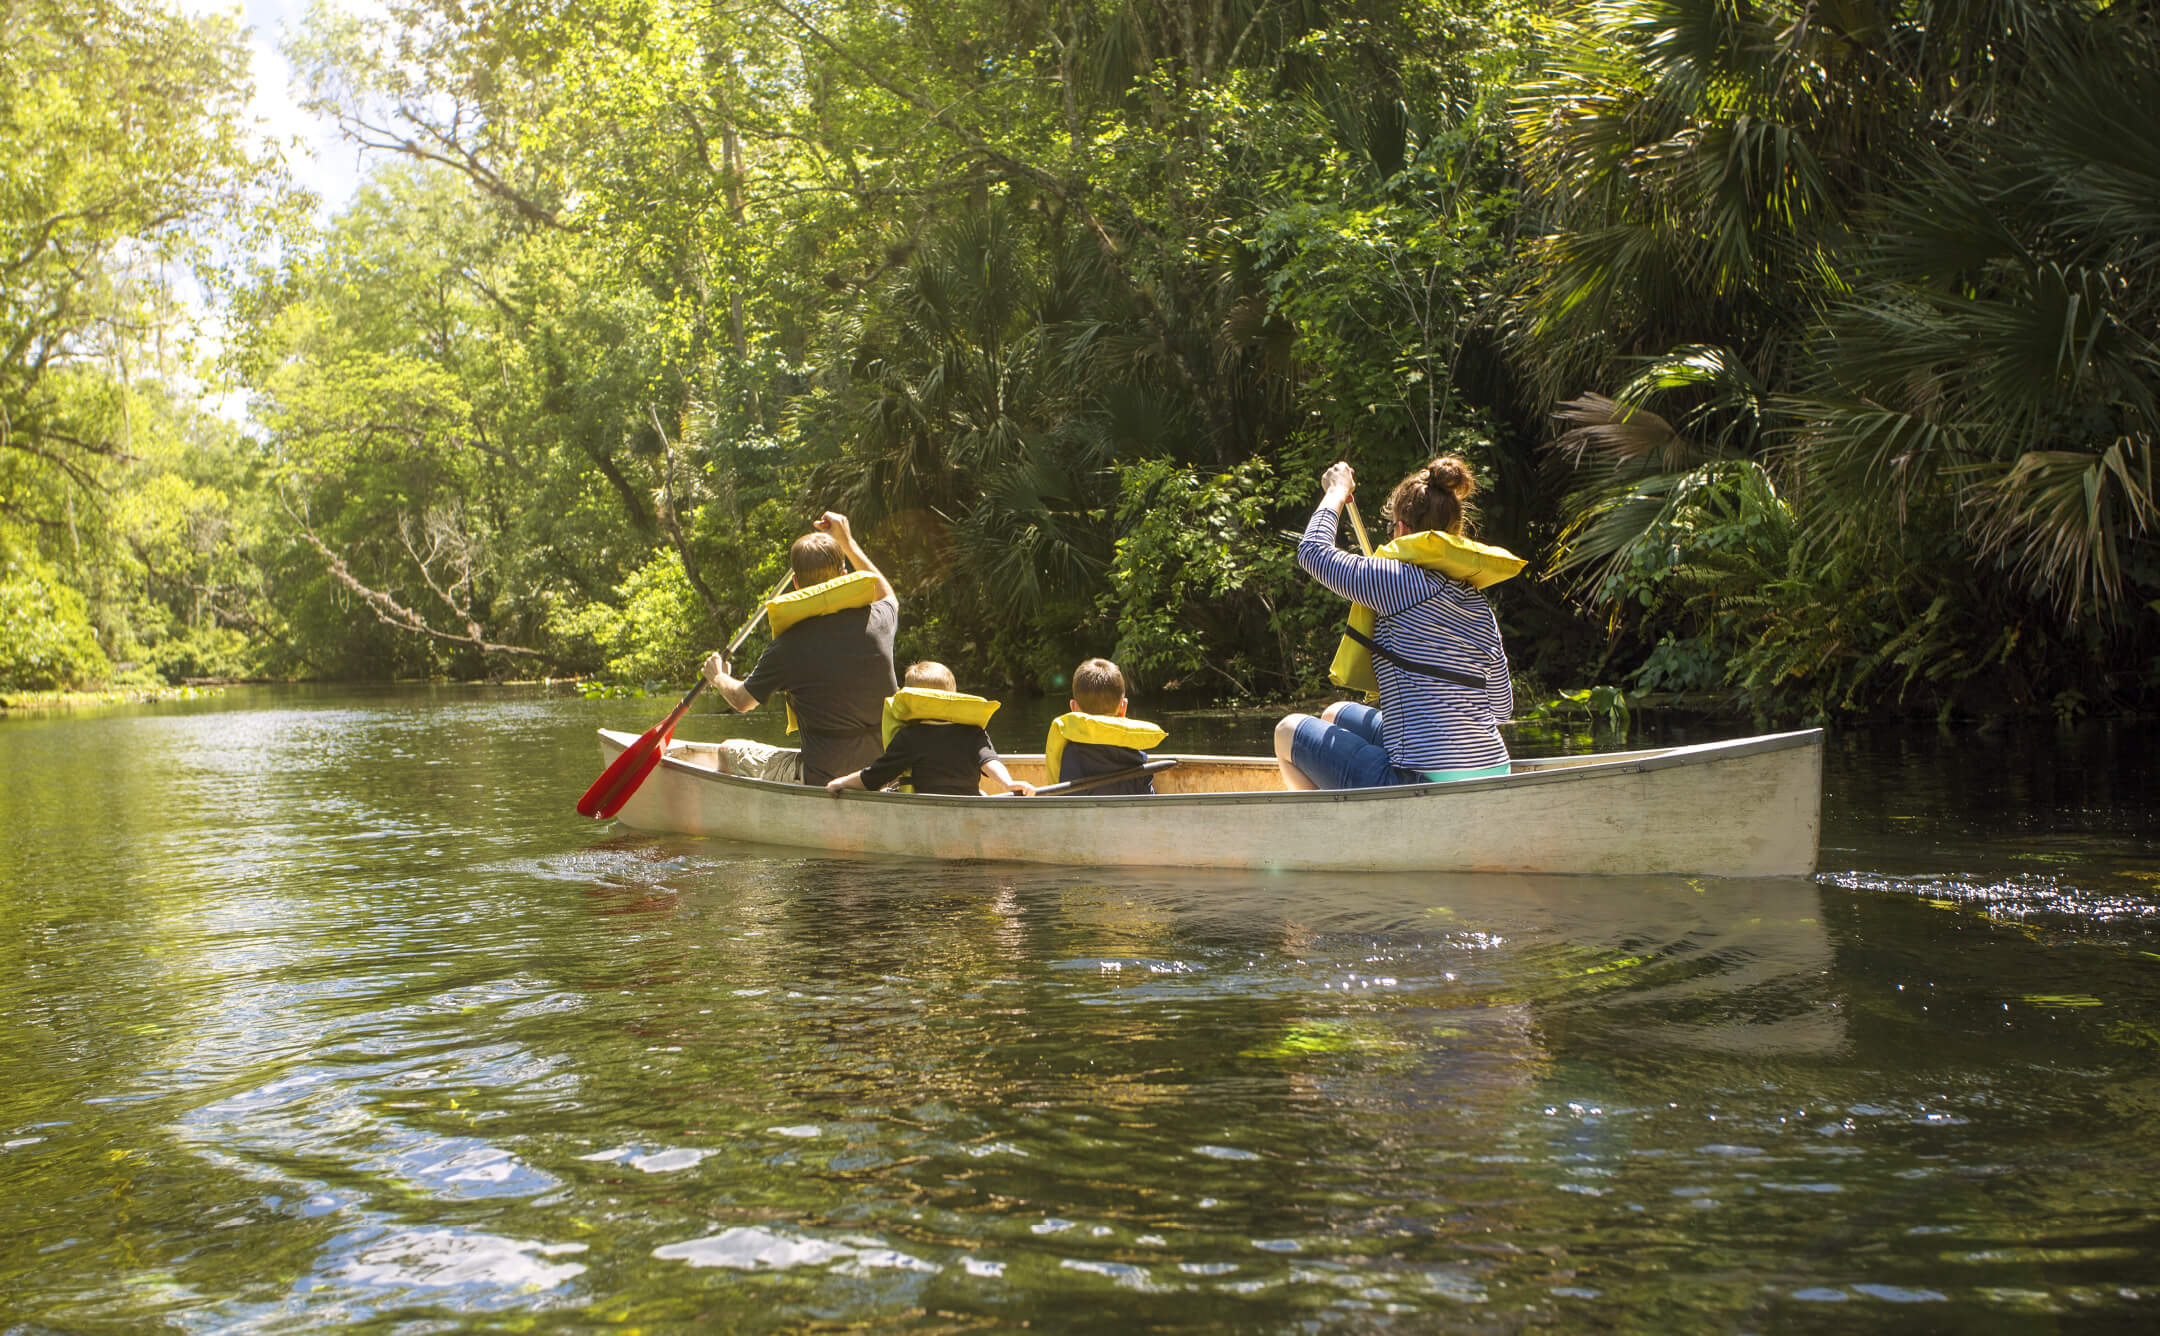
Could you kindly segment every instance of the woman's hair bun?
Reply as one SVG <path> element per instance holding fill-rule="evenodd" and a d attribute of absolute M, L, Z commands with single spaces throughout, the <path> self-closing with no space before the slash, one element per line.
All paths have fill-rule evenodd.
<path fill-rule="evenodd" d="M 1459 498 L 1466 498 L 1475 491 L 1475 483 L 1466 461 L 1458 456 L 1450 455 L 1437 458 L 1428 464 L 1425 471 L 1428 486 L 1438 487 Z"/>

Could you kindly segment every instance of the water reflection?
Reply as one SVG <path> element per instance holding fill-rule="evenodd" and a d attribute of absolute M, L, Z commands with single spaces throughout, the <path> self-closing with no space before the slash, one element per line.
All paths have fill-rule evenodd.
<path fill-rule="evenodd" d="M 688 943 L 727 976 L 694 1021 L 646 1034 L 691 1102 L 737 1113 L 715 1144 L 675 1159 L 743 1218 L 654 1249 L 655 1259 L 742 1270 L 813 1267 L 849 1279 L 883 1261 L 916 1272 L 1067 1288 L 1082 1277 L 1161 1294 L 1258 1294 L 1317 1285 L 1332 1293 L 1482 1296 L 1481 1283 L 1461 1265 L 1405 1268 L 1390 1240 L 1411 1222 L 1470 1212 L 1470 1231 L 1510 1230 L 1526 1155 L 1492 1151 L 1492 1122 L 1511 1120 L 1551 1067 L 1537 1007 L 1571 998 L 1583 978 L 1646 979 L 1678 998 L 1715 995 L 1718 972 L 1742 975 L 1749 1005 L 1663 1020 L 1671 1041 L 1744 1052 L 1836 1044 L 1819 981 L 1830 954 L 1812 887 L 1787 881 L 1715 898 L 1683 883 L 1588 884 L 1554 879 L 1369 879 L 1349 889 L 1322 879 L 1221 874 L 1123 878 L 985 868 L 892 868 L 790 856 L 792 894 L 769 898 L 762 876 L 685 898 L 678 913 L 719 927 Z M 771 1053 L 765 1072 L 733 1070 L 708 1085 L 688 1077 L 717 1027 L 727 1052 Z M 779 1184 L 787 1200 L 763 1197 L 758 1169 L 802 1170 L 845 1190 L 804 1217 L 801 1178 Z M 817 1231 L 805 1219 L 904 1216 L 900 1235 Z M 643 1170 L 662 1153 L 644 1146 L 594 1157 Z M 767 1212 L 792 1207 L 795 1229 L 775 1232 Z"/>
<path fill-rule="evenodd" d="M 171 1324 L 199 1331 L 549 1323 L 677 1330 L 917 1323 L 1120 1325 L 1854 1330 L 2128 1324 L 2151 1313 L 2160 991 L 2150 966 L 2151 838 L 2114 775 L 2107 800 L 2005 771 L 2022 752 L 1988 749 L 1991 778 L 1909 736 L 1834 749 L 1824 879 L 1812 882 L 1160 873 L 810 858 L 797 851 L 624 836 L 565 815 L 593 767 L 603 703 L 435 690 L 0 725 L 0 876 L 0 1277 L 19 1320 L 61 1330 Z M 2035 836 L 2053 861 L 2035 874 L 1994 818 L 2037 801 L 2071 811 Z M 2149 775 L 2119 738 L 2092 753 Z"/>

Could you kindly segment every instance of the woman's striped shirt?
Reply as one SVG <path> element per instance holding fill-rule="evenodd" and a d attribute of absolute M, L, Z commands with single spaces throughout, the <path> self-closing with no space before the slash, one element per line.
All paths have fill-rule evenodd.
<path fill-rule="evenodd" d="M 1393 765 L 1406 770 L 1435 771 L 1500 764 L 1510 759 L 1496 726 L 1513 714 L 1512 686 L 1496 618 L 1486 597 L 1465 583 L 1404 561 L 1354 555 L 1336 547 L 1339 513 L 1324 505 L 1315 510 L 1297 548 L 1299 565 L 1327 588 L 1375 611 L 1374 641 L 1403 658 L 1456 670 L 1484 680 L 1482 691 L 1428 677 L 1374 654 L 1384 744 Z"/>

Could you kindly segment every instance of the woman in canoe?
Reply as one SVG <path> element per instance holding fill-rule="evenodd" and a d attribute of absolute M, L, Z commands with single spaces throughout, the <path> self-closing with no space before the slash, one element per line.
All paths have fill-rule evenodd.
<path fill-rule="evenodd" d="M 1506 657 L 1492 607 L 1476 587 L 1513 573 L 1522 563 L 1511 555 L 1464 540 L 1465 504 L 1476 488 L 1466 460 L 1452 455 L 1435 459 L 1397 484 L 1386 508 L 1394 540 L 1369 557 L 1339 550 L 1336 529 L 1356 484 L 1351 466 L 1339 461 L 1322 474 L 1323 495 L 1298 545 L 1298 564 L 1319 582 L 1356 605 L 1335 681 L 1357 686 L 1356 674 L 1343 675 L 1345 658 L 1369 652 L 1379 706 L 1338 701 L 1318 717 L 1294 713 L 1277 724 L 1274 747 L 1287 788 L 1349 789 L 1476 778 L 1508 773 L 1508 752 L 1496 726 L 1512 715 L 1513 697 Z"/>

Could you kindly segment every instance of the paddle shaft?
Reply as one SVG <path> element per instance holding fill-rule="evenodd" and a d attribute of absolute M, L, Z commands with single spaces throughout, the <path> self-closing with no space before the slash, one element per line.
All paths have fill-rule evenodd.
<path fill-rule="evenodd" d="M 1362 555 L 1371 556 L 1373 548 L 1354 499 L 1346 499 L 1346 509 L 1353 526 Z"/>
<path fill-rule="evenodd" d="M 1041 787 L 1035 790 L 1035 796 L 1052 796 L 1073 793 L 1130 778 L 1157 773 L 1179 765 L 1177 758 L 1158 758 L 1139 765 L 1084 778 Z"/>
<path fill-rule="evenodd" d="M 753 615 L 727 644 L 723 657 L 730 658 L 766 616 L 767 604 L 772 598 L 777 597 L 794 578 L 790 571 L 781 577 L 764 600 L 760 601 Z M 662 745 L 698 695 L 708 684 L 708 680 L 701 672 L 697 681 L 658 729 L 663 736 Z"/>
<path fill-rule="evenodd" d="M 791 571 L 783 574 L 769 592 L 765 600 L 761 600 L 751 619 L 741 628 L 727 645 L 725 653 L 730 658 L 743 642 L 766 615 L 767 605 L 772 599 L 780 596 L 794 578 Z"/>

